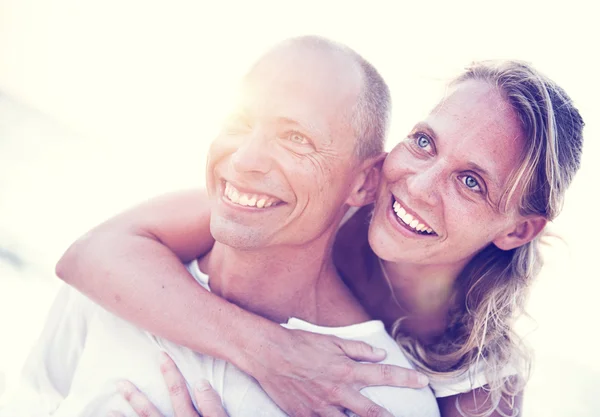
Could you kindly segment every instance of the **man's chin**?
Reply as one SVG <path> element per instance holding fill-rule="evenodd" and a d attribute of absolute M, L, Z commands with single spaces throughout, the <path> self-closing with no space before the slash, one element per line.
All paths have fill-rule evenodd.
<path fill-rule="evenodd" d="M 211 233 L 215 240 L 221 244 L 240 250 L 255 250 L 263 248 L 266 244 L 264 236 L 264 230 L 255 225 L 251 226 L 241 225 L 231 221 L 220 218 L 213 218 L 211 220 Z"/>

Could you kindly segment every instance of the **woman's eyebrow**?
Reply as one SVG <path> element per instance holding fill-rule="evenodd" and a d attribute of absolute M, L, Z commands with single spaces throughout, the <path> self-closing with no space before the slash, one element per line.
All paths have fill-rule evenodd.
<path fill-rule="evenodd" d="M 426 132 L 432 139 L 437 140 L 437 136 L 434 130 L 427 122 L 423 121 L 419 122 L 418 122 L 412 130 L 413 132 L 418 130 L 422 130 Z"/>
<path fill-rule="evenodd" d="M 498 189 L 502 189 L 502 185 L 497 177 L 493 175 L 487 170 L 481 166 L 476 163 L 471 161 L 466 164 L 472 170 L 476 172 L 482 176 L 487 182 L 491 184 Z"/>

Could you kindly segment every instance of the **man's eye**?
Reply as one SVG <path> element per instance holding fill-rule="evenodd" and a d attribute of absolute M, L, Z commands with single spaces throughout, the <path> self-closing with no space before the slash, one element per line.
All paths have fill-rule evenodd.
<path fill-rule="evenodd" d="M 288 135 L 288 139 L 292 142 L 300 144 L 307 144 L 309 143 L 308 139 L 304 136 L 296 132 L 292 132 Z"/>
<path fill-rule="evenodd" d="M 430 139 L 426 136 L 422 134 L 418 134 L 420 135 L 417 135 L 416 140 L 417 145 L 421 148 L 425 148 L 429 146 L 431 142 L 430 143 Z"/>

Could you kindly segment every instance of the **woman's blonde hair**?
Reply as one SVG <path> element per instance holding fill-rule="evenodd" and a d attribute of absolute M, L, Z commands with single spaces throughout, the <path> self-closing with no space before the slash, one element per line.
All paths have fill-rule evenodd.
<path fill-rule="evenodd" d="M 516 249 L 504 251 L 491 244 L 473 258 L 457 279 L 457 293 L 454 307 L 450 314 L 450 323 L 444 334 L 433 343 L 424 343 L 410 338 L 402 333 L 401 319 L 393 325 L 392 333 L 400 345 L 404 347 L 418 368 L 431 375 L 460 376 L 470 371 L 484 369 L 489 395 L 488 407 L 476 415 L 486 416 L 497 410 L 501 400 L 509 401 L 522 390 L 529 373 L 530 355 L 513 329 L 514 321 L 523 311 L 528 288 L 542 266 L 539 250 L 540 236 L 532 241 Z M 571 100 L 561 88 L 526 63 L 515 61 L 485 61 L 474 64 L 453 81 L 452 85 L 473 79 L 486 81 L 497 88 L 519 117 L 525 142 L 520 165 L 513 174 L 497 210 L 504 211 L 518 189 L 523 191 L 517 204 L 522 215 L 540 215 L 552 221 L 561 211 L 565 192 L 581 164 L 583 120 Z M 510 366 L 517 367 L 518 377 L 507 377 L 501 373 Z"/>

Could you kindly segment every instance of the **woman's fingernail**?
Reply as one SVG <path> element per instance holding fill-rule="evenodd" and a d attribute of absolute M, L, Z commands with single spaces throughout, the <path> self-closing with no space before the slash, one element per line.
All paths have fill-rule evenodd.
<path fill-rule="evenodd" d="M 425 386 L 426 385 L 430 382 L 429 381 L 428 377 L 422 374 L 419 374 L 418 377 L 418 383 Z"/>
<path fill-rule="evenodd" d="M 163 374 L 167 372 L 171 369 L 171 365 L 170 358 L 166 352 L 162 351 L 161 351 L 159 355 L 159 363 L 160 369 Z"/>
<path fill-rule="evenodd" d="M 196 383 L 194 387 L 196 391 L 203 392 L 212 388 L 211 384 L 205 379 L 201 379 Z"/>
<path fill-rule="evenodd" d="M 373 348 L 373 351 L 376 355 L 385 356 L 387 355 L 387 353 L 384 349 L 378 348 Z"/>

